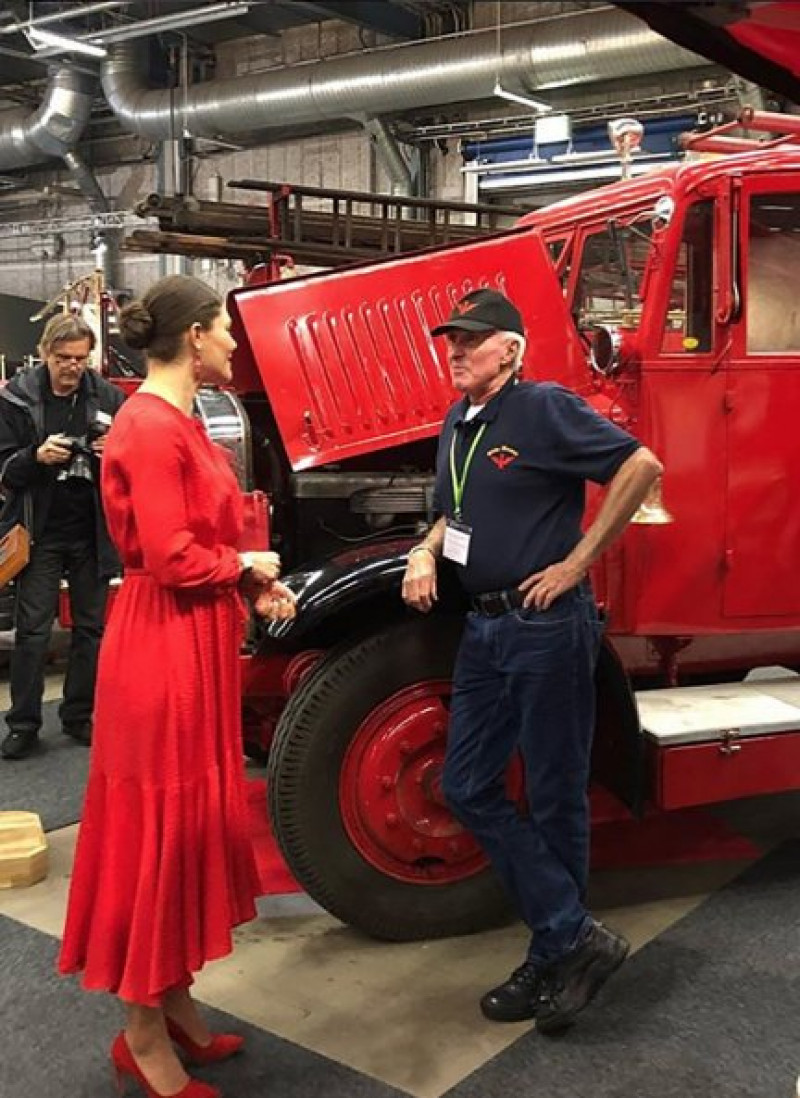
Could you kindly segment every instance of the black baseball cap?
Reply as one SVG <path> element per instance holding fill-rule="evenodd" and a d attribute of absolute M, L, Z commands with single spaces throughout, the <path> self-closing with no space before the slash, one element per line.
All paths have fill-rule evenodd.
<path fill-rule="evenodd" d="M 438 336 L 455 329 L 473 332 L 508 331 L 524 336 L 525 332 L 522 316 L 519 311 L 506 296 L 498 291 L 483 288 L 473 291 L 467 294 L 456 303 L 449 319 L 431 330 L 432 336 Z"/>

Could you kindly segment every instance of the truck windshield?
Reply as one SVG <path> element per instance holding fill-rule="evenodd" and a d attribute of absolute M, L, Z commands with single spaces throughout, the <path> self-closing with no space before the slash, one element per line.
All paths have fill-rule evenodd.
<path fill-rule="evenodd" d="M 649 218 L 643 218 L 634 225 L 630 224 L 609 223 L 584 237 L 572 311 L 579 328 L 588 328 L 595 324 L 611 324 L 633 327 L 638 324 L 642 308 L 640 289 L 651 245 L 651 226 Z"/>

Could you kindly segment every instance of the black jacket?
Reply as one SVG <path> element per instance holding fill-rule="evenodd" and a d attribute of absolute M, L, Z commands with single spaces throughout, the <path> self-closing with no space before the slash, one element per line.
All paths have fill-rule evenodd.
<path fill-rule="evenodd" d="M 30 519 L 32 541 L 36 541 L 45 527 L 58 468 L 37 463 L 36 451 L 46 437 L 44 422 L 44 393 L 46 364 L 15 374 L 9 384 L 0 390 L 0 484 L 6 496 L 0 515 L 0 536 L 17 523 Z M 80 398 L 85 401 L 87 422 L 92 422 L 99 410 L 114 417 L 125 398 L 123 392 L 90 369 L 85 372 L 81 380 Z M 100 575 L 108 578 L 119 571 L 119 562 L 107 529 L 99 495 L 99 460 L 94 465 L 94 487 L 97 498 L 95 507 L 98 562 Z"/>

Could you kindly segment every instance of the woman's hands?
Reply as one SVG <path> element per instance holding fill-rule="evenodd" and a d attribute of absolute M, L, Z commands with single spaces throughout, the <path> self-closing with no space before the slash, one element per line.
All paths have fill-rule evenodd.
<path fill-rule="evenodd" d="M 243 593 L 250 601 L 256 614 L 268 620 L 292 620 L 296 613 L 296 596 L 287 586 L 278 581 L 281 566 L 278 554 L 271 551 L 247 552 L 241 554 L 243 569 L 241 585 Z"/>
<path fill-rule="evenodd" d="M 271 621 L 279 621 L 292 620 L 296 615 L 296 595 L 285 585 L 278 581 L 273 581 L 270 585 L 262 589 L 256 596 L 253 602 L 254 611 L 261 617 Z"/>
<path fill-rule="evenodd" d="M 280 556 L 272 551 L 248 551 L 240 554 L 244 571 L 243 578 L 246 582 L 254 582 L 261 585 L 270 583 L 278 578 L 281 568 Z"/>

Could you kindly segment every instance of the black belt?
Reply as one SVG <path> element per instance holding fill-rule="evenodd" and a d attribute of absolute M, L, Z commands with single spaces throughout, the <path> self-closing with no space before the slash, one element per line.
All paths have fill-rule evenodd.
<path fill-rule="evenodd" d="M 517 588 L 490 592 L 472 596 L 472 606 L 478 612 L 487 616 L 494 617 L 519 608 L 523 606 L 525 594 Z"/>

